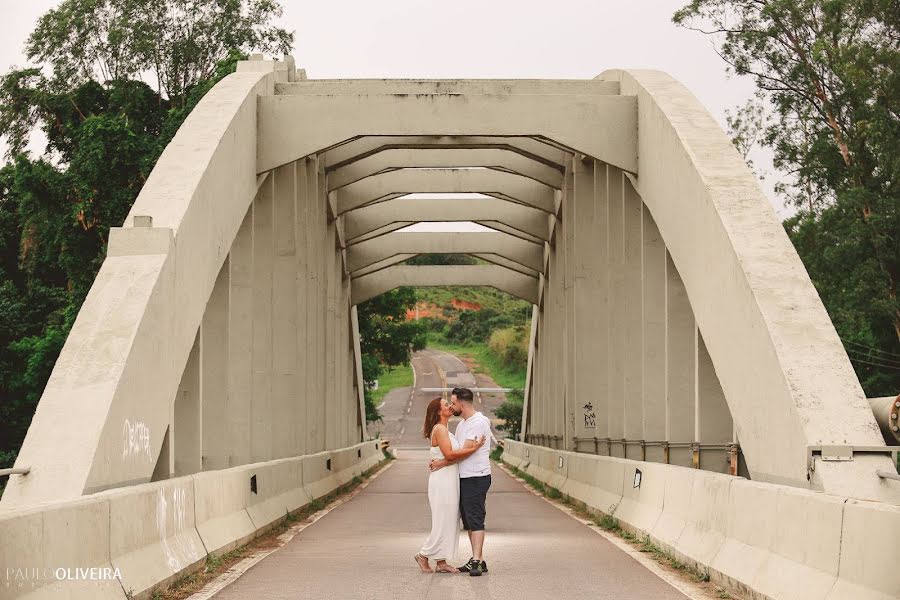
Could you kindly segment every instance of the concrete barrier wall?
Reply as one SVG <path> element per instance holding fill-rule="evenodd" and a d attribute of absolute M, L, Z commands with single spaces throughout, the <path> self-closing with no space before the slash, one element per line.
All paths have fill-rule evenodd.
<path fill-rule="evenodd" d="M 896 569 L 896 558 L 900 553 L 900 506 L 867 502 L 780 485 L 755 482 L 736 477 L 677 466 L 585 454 L 576 454 L 505 440 L 504 460 L 552 486 L 560 475 L 547 467 L 562 455 L 568 467 L 560 490 L 592 508 L 617 518 L 624 529 L 648 538 L 683 562 L 709 574 L 713 581 L 734 588 L 753 599 L 792 600 L 886 600 L 900 598 L 900 569 Z M 641 470 L 640 487 L 634 487 L 635 469 Z"/>
<path fill-rule="evenodd" d="M 74 600 L 144 598 L 199 567 L 209 555 L 225 553 L 264 532 L 315 498 L 322 497 L 382 461 L 381 441 L 370 441 L 336 451 L 242 466 L 102 492 L 74 500 L 0 512 L 0 600 L 27 598 L 65 597 Z M 332 472 L 327 469 L 326 459 L 332 458 Z M 253 476 L 257 491 L 250 490 Z"/>
<path fill-rule="evenodd" d="M 58 596 L 75 598 L 120 599 L 125 595 L 118 580 L 107 575 L 114 570 L 110 560 L 110 504 L 107 498 L 92 498 L 62 503 L 43 505 L 34 508 L 0 512 L 0 599 L 43 598 Z M 108 569 L 103 579 L 87 579 L 98 572 L 91 573 L 90 569 Z"/>

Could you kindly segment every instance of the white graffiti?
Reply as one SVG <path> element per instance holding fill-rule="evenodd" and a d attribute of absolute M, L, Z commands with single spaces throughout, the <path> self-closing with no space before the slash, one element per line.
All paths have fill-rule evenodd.
<path fill-rule="evenodd" d="M 161 546 L 166 557 L 167 564 L 173 572 L 177 572 L 198 559 L 202 554 L 196 546 L 194 538 L 187 529 L 187 498 L 185 489 L 176 487 L 172 491 L 171 502 L 167 501 L 165 489 L 157 490 L 157 527 Z M 169 531 L 170 502 L 171 506 L 172 532 Z"/>
<path fill-rule="evenodd" d="M 148 460 L 152 460 L 152 456 L 150 440 L 150 429 L 141 421 L 136 421 L 132 424 L 129 419 L 125 419 L 123 426 L 123 459 L 131 456 L 140 455 L 144 455 Z"/>

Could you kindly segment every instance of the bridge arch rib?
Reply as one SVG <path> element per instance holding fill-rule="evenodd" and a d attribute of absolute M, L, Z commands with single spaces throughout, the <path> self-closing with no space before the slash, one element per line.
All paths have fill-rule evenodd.
<path fill-rule="evenodd" d="M 355 304 L 401 285 L 492 285 L 535 304 L 528 378 L 526 428 L 531 441 L 577 450 L 585 429 L 575 417 L 592 402 L 606 435 L 593 434 L 626 457 L 679 463 L 668 455 L 698 444 L 741 444 L 752 478 L 866 498 L 890 496 L 874 475 L 875 468 L 890 468 L 887 456 L 860 456 L 851 463 L 820 463 L 808 471 L 809 447 L 825 445 L 880 446 L 882 439 L 847 358 L 805 271 L 754 178 L 710 116 L 682 86 L 660 72 L 612 71 L 591 82 L 293 82 L 291 64 L 248 60 L 204 98 L 166 149 L 122 227 L 112 230 L 107 257 L 63 349 L 16 464 L 33 467 L 32 475 L 12 479 L 3 497 L 4 506 L 54 500 L 166 477 L 351 445 L 366 435 Z M 415 207 L 400 195 L 419 192 L 493 194 L 472 216 L 504 233 L 459 246 L 386 242 L 397 224 L 438 218 L 444 205 Z M 482 157 L 474 161 L 495 163 L 500 151 L 512 162 L 459 170 L 411 168 L 416 150 Z M 456 248 L 495 264 L 445 268 L 395 264 L 420 252 Z M 401 217 L 388 214 L 392 206 L 412 211 Z M 328 181 L 354 170 L 337 188 Z"/>

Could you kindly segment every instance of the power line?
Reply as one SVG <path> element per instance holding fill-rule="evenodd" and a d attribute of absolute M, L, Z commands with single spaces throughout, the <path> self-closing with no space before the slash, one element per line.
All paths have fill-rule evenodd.
<path fill-rule="evenodd" d="M 878 353 L 883 354 L 900 359 L 900 354 L 896 354 L 891 352 L 882 350 L 862 344 L 844 339 L 845 338 L 840 338 L 844 343 L 860 347 L 861 348 Z"/>
<path fill-rule="evenodd" d="M 850 355 L 850 360 L 855 363 L 859 364 L 863 364 L 880 368 L 891 370 L 900 371 L 900 367 L 874 363 L 855 358 Z"/>
<path fill-rule="evenodd" d="M 861 357 L 866 360 L 874 360 L 879 362 L 886 363 L 892 366 L 900 367 L 900 361 L 896 361 L 886 358 L 878 356 L 872 356 L 855 349 L 850 348 L 846 349 L 849 357 L 853 353 Z"/>

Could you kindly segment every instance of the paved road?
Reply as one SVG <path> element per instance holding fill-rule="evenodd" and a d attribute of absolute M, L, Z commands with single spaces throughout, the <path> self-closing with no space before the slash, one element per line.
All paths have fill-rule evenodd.
<path fill-rule="evenodd" d="M 686 600 L 685 596 L 589 528 L 540 499 L 496 466 L 488 499 L 486 558 L 490 572 L 479 579 L 464 575 L 422 574 L 412 559 L 430 529 L 430 512 L 427 495 L 427 442 L 421 433 L 426 404 L 437 394 L 404 387 L 387 395 L 381 411 L 385 420 L 377 427 L 397 451 L 400 459 L 359 494 L 301 532 L 288 543 L 253 567 L 233 584 L 215 596 L 216 600 L 300 599 L 434 599 L 438 600 L 512 598 L 522 599 L 583 598 L 626 600 Z M 476 378 L 459 358 L 444 352 L 424 350 L 413 357 L 417 387 L 475 386 Z M 503 400 L 503 395 L 476 397 L 476 407 L 490 417 Z M 464 563 L 470 555 L 469 541 L 462 535 L 457 565 Z M 492 381 L 478 374 L 478 386 L 493 387 Z"/>
<path fill-rule="evenodd" d="M 380 432 L 381 437 L 391 439 L 391 446 L 397 448 L 427 448 L 428 442 L 422 435 L 425 412 L 428 403 L 439 394 L 434 392 L 422 392 L 420 388 L 459 387 L 494 387 L 493 381 L 481 374 L 476 377 L 462 360 L 452 354 L 436 350 L 428 349 L 414 353 L 412 363 L 415 374 L 415 387 L 397 388 L 386 394 L 383 405 L 380 409 L 384 422 L 370 424 L 369 431 L 373 436 Z M 504 400 L 503 394 L 477 395 L 475 408 L 494 420 L 494 411 Z M 449 427 L 453 430 L 458 419 L 452 419 Z M 495 436 L 499 438 L 503 432 L 495 432 Z"/>
<path fill-rule="evenodd" d="M 282 548 L 267 557 L 216 596 L 216 600 L 346 599 L 436 600 L 581 598 L 627 600 L 686 600 L 685 596 L 592 530 L 531 493 L 500 469 L 494 468 L 494 483 L 488 496 L 487 539 L 484 553 L 490 572 L 478 579 L 460 574 L 422 574 L 412 559 L 430 529 L 425 450 L 401 450 L 397 461 L 362 492 L 298 534 Z M 463 536 L 456 565 L 469 557 L 469 544 Z"/>

